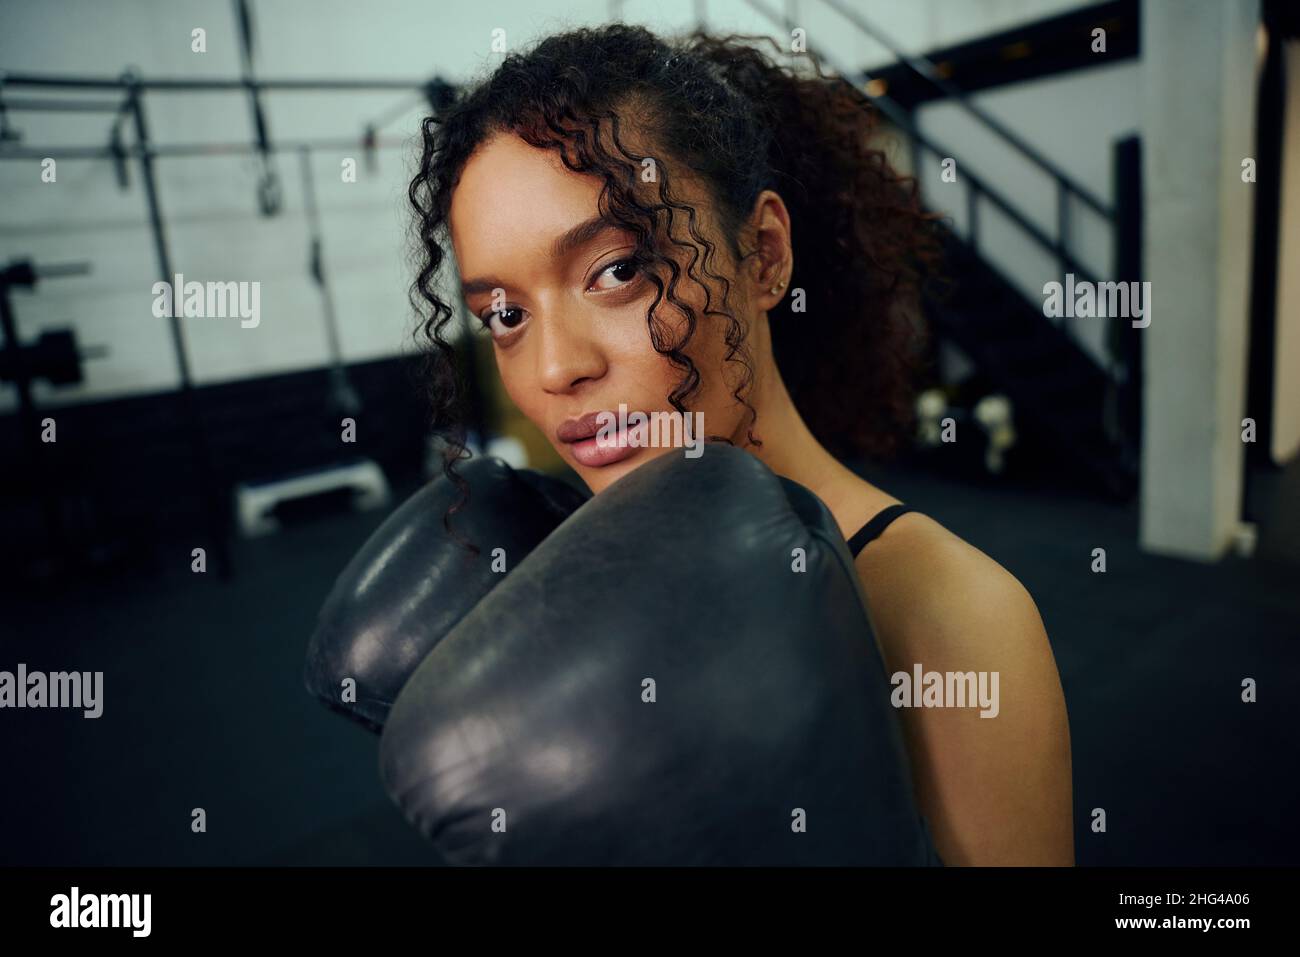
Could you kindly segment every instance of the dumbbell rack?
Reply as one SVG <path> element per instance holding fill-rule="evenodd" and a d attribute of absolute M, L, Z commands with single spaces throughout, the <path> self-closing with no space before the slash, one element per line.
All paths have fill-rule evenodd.
<path fill-rule="evenodd" d="M 36 266 L 29 260 L 17 260 L 0 270 L 0 329 L 4 337 L 0 345 L 0 381 L 13 384 L 17 392 L 19 422 L 33 470 L 33 475 L 48 539 L 57 559 L 68 560 L 69 548 L 61 522 L 56 483 L 51 480 L 41 445 L 36 407 L 31 388 L 33 381 L 43 379 L 57 386 L 82 382 L 81 363 L 83 358 L 99 357 L 104 350 L 79 351 L 73 330 L 65 329 L 44 332 L 35 343 L 25 344 L 20 339 L 10 296 L 12 288 L 34 289 L 38 280 L 90 273 L 89 263 Z"/>

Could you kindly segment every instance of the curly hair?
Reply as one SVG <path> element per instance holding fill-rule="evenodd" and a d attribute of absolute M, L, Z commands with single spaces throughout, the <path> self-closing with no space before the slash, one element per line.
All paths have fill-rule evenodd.
<path fill-rule="evenodd" d="M 555 150 L 569 169 L 603 179 L 599 211 L 637 238 L 632 262 L 648 270 L 658 294 L 646 314 L 652 344 L 682 375 L 668 399 L 680 413 L 701 385 L 700 373 L 684 351 L 701 318 L 676 295 L 681 269 L 667 246 L 690 247 L 689 279 L 701 281 L 695 265 L 721 286 L 721 308 L 714 308 L 706 282 L 703 315 L 722 321 L 727 360 L 740 366 L 733 396 L 749 408 L 751 441 L 755 412 L 744 397 L 754 378 L 744 323 L 728 309 L 730 281 L 712 268 L 715 250 L 698 229 L 696 210 L 674 194 L 672 169 L 686 169 L 704 185 L 734 261 L 743 259 L 737 238 L 761 190 L 779 192 L 789 209 L 795 250 L 790 294 L 770 311 L 774 358 L 796 406 L 818 440 L 839 454 L 883 456 L 893 452 L 911 417 L 913 387 L 923 340 L 913 307 L 928 270 L 939 258 L 936 217 L 920 208 L 915 178 L 900 176 L 872 141 L 878 119 L 868 97 L 808 54 L 813 76 L 799 76 L 752 45 L 773 39 L 735 34 L 716 38 L 700 30 L 670 42 L 639 26 L 618 23 L 545 37 L 528 51 L 507 56 L 492 74 L 422 121 L 423 155 L 409 188 L 418 274 L 411 287 L 411 303 L 419 314 L 435 431 L 445 439 L 444 470 L 455 480 L 454 461 L 465 457 L 464 394 L 454 343 L 445 335 L 456 311 L 434 291 L 453 189 L 468 158 L 490 135 L 509 131 L 535 147 Z M 644 133 L 657 157 L 658 202 L 646 203 L 635 188 L 645 158 L 626 148 L 625 133 Z M 654 312 L 664 297 L 683 315 L 685 335 L 671 333 Z M 816 328 L 791 313 L 797 290 Z M 693 242 L 672 239 L 672 225 L 683 217 Z"/>

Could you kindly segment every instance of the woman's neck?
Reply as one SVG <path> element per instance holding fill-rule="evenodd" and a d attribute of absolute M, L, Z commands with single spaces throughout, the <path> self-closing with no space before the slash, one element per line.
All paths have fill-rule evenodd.
<path fill-rule="evenodd" d="M 733 439 L 737 445 L 747 449 L 776 473 L 800 484 L 814 492 L 829 508 L 846 535 L 850 532 L 848 525 L 856 521 L 861 508 L 855 506 L 865 492 L 874 492 L 883 499 L 890 498 L 864 481 L 841 463 L 816 439 L 798 411 L 774 362 L 770 360 L 755 378 L 757 387 L 749 397 L 756 414 L 751 428 L 761 445 L 748 444 L 744 425 Z"/>

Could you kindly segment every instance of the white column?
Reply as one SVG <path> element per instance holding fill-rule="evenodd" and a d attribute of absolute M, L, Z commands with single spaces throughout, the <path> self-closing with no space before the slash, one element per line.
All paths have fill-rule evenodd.
<path fill-rule="evenodd" d="M 1300 43 L 1292 41 L 1286 44 L 1285 65 L 1287 83 L 1284 139 L 1282 147 L 1284 164 L 1282 189 L 1278 259 L 1279 263 L 1276 311 L 1276 352 L 1274 368 L 1273 427 L 1272 459 L 1278 464 L 1283 464 L 1300 452 L 1300 272 L 1287 266 L 1300 261 Z"/>
<path fill-rule="evenodd" d="M 1152 319 L 1144 334 L 1144 388 L 1140 542 L 1146 551 L 1204 560 L 1219 558 L 1229 546 L 1240 515 L 1244 447 L 1240 435 L 1245 402 L 1253 184 L 1241 182 L 1242 160 L 1253 155 L 1259 57 L 1257 0 L 1144 0 L 1142 7 L 1143 170 L 1145 203 L 1144 278 L 1151 282 Z"/>

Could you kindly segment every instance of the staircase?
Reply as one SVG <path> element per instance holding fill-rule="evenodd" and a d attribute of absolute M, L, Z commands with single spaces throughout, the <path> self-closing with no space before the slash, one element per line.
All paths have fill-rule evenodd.
<path fill-rule="evenodd" d="M 1063 466 L 1081 468 L 1105 495 L 1118 499 L 1129 498 L 1136 490 L 1135 457 L 1126 455 L 1109 430 L 1118 393 L 1114 380 L 1062 327 L 1048 319 L 959 236 L 949 232 L 945 244 L 945 267 L 953 287 L 951 297 L 928 304 L 927 314 L 936 334 L 949 340 L 970 358 L 983 377 L 1013 401 L 1021 443 L 1057 455 Z"/>
<path fill-rule="evenodd" d="M 942 69 L 926 57 L 908 54 L 844 0 L 819 0 L 848 24 L 890 51 L 898 62 L 871 74 L 845 68 L 820 51 L 813 51 L 824 64 L 868 91 L 905 90 L 908 105 L 881 93 L 872 102 L 910 145 L 916 170 L 924 153 L 955 159 L 966 190 L 966 233 L 945 232 L 947 296 L 926 302 L 926 314 L 936 339 L 954 345 L 972 361 L 981 379 L 1012 400 L 1019 437 L 1040 455 L 1058 456 L 1060 468 L 1078 474 L 1106 496 L 1127 501 L 1137 490 L 1140 427 L 1140 342 L 1127 321 L 1114 319 L 1110 344 L 1104 365 L 1075 337 L 1066 321 L 1047 318 L 1040 302 L 1028 299 L 979 252 L 979 209 L 991 206 L 1058 264 L 1057 280 L 1072 272 L 1078 280 L 1099 281 L 1073 254 L 1069 243 L 1071 210 L 1083 204 L 1111 230 L 1116 259 L 1109 280 L 1140 280 L 1140 155 L 1137 140 L 1116 145 L 1117 202 L 1114 207 L 1092 194 L 1011 129 L 968 99 L 965 91 L 950 81 L 951 63 Z M 920 131 L 908 106 L 938 99 L 953 102 L 1054 183 L 1058 202 L 1055 236 L 1037 226 L 1021 207 L 982 178 L 951 147 Z M 1023 27 L 1041 40 L 1060 30 L 1078 30 L 1080 25 L 1067 17 Z M 787 33 L 797 25 L 761 0 L 746 0 L 747 4 Z M 1084 15 L 1122 17 L 1132 4 L 1112 3 L 1089 9 Z M 1001 37 L 984 43 L 996 49 Z M 889 83 L 870 82 L 887 75 Z"/>

